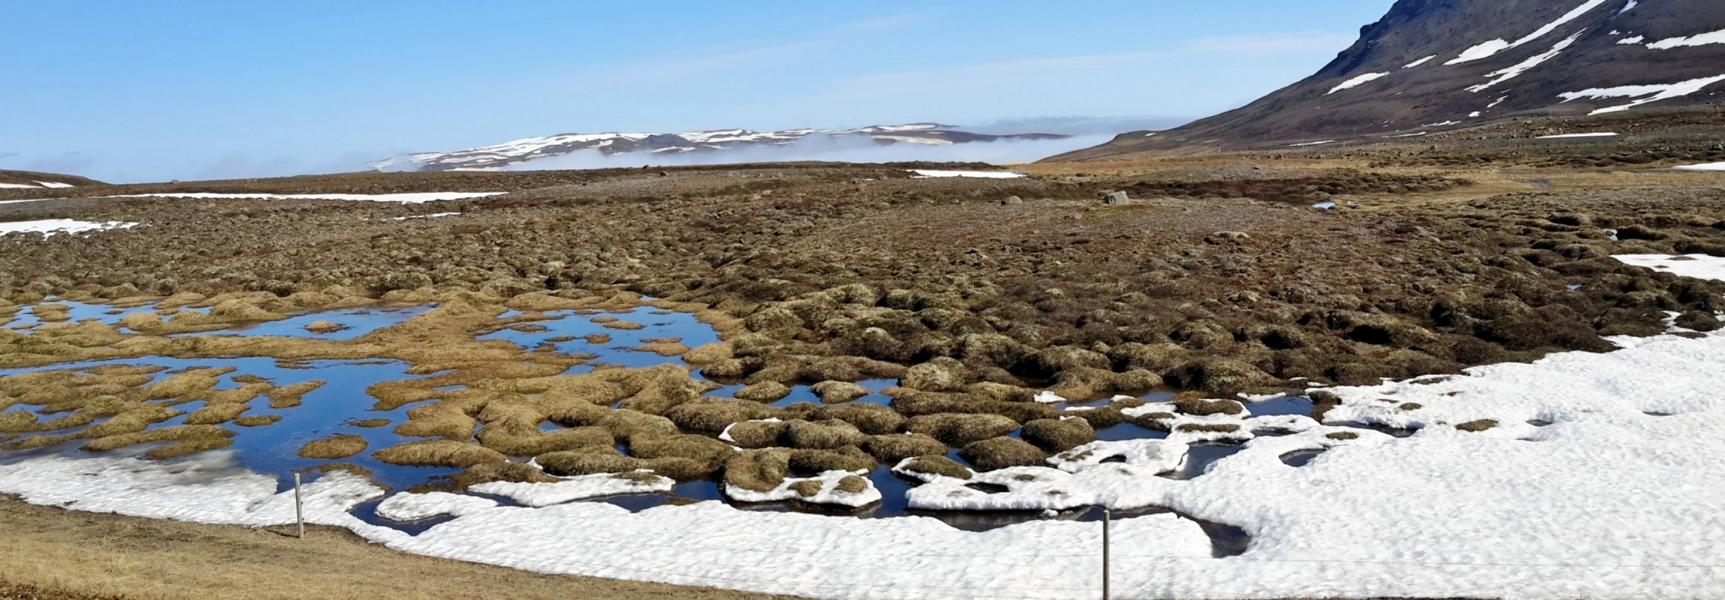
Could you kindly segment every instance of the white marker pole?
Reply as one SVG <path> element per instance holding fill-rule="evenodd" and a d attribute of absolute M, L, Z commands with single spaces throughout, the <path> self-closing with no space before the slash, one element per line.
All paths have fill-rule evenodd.
<path fill-rule="evenodd" d="M 303 513 L 303 507 L 301 493 L 301 474 L 298 470 L 293 473 L 294 485 L 294 495 L 297 530 L 297 537 L 303 540 L 305 532 Z"/>
<path fill-rule="evenodd" d="M 1103 568 L 1102 579 L 1102 600 L 1110 600 L 1111 593 L 1110 584 L 1110 534 L 1111 510 L 1104 506 L 1103 511 L 1103 527 L 1102 540 L 1103 544 L 1102 555 Z"/>

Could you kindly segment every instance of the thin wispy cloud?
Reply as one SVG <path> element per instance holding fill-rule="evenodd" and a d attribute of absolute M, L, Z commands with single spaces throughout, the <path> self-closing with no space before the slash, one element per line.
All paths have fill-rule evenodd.
<path fill-rule="evenodd" d="M 882 31 L 910 26 L 927 21 L 934 13 L 927 11 L 875 17 L 843 23 L 827 28 L 742 47 L 715 47 L 699 51 L 602 64 L 579 70 L 566 78 L 566 82 L 582 87 L 601 85 L 669 85 L 682 83 L 692 79 L 726 76 L 811 61 L 848 45 L 874 41 L 872 35 Z"/>

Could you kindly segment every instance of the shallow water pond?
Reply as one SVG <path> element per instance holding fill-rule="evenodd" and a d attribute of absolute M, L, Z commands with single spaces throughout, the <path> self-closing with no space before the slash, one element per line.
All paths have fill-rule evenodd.
<path fill-rule="evenodd" d="M 191 368 L 234 368 L 220 377 L 216 390 L 235 389 L 245 376 L 262 377 L 278 387 L 320 379 L 326 384 L 304 395 L 299 407 L 272 409 L 266 397 L 252 398 L 245 416 L 280 416 L 279 423 L 256 427 L 223 424 L 234 433 L 232 449 L 245 468 L 276 476 L 285 488 L 295 470 L 312 470 L 337 462 L 366 468 L 377 483 L 398 490 L 444 481 L 457 469 L 394 466 L 372 459 L 372 452 L 407 441 L 392 431 L 418 403 L 380 412 L 365 389 L 376 383 L 413 378 L 403 363 L 385 360 L 280 362 L 267 358 L 182 359 L 151 357 L 0 370 L 0 376 L 43 370 L 84 369 L 108 365 L 144 365 L 161 367 L 154 380 Z M 719 341 L 718 333 L 692 315 L 644 307 L 625 311 L 548 311 L 538 320 L 521 320 L 522 314 L 512 311 L 500 315 L 498 325 L 479 339 L 509 341 L 525 349 L 594 357 L 570 370 L 576 374 L 601 366 L 642 367 L 670 364 L 688 367 L 681 356 L 650 351 L 647 346 L 672 340 L 690 349 Z M 956 528 L 980 531 L 1043 518 L 1089 520 L 1095 511 L 1016 512 L 912 511 L 906 493 L 919 483 L 891 473 L 891 465 L 879 465 L 867 476 L 883 495 L 882 502 L 856 511 L 789 502 L 731 504 L 742 510 L 807 512 L 859 518 L 884 518 L 919 515 L 937 518 Z M 347 340 L 412 319 L 431 306 L 396 308 L 364 308 L 302 313 L 282 320 L 184 336 L 271 336 Z M 615 504 L 636 511 L 667 504 L 728 500 L 717 480 L 680 481 L 669 493 L 628 495 L 588 500 Z M 364 452 L 346 460 L 301 459 L 297 452 L 306 443 L 336 434 L 354 435 L 369 443 Z M 1196 446 L 1186 467 L 1170 477 L 1196 478 L 1211 464 L 1240 450 L 1239 446 Z M 151 310 L 149 306 L 124 309 L 66 302 L 73 318 L 96 318 L 113 324 L 131 312 Z M 1124 422 L 1096 432 L 1101 440 L 1162 439 L 1167 433 Z M 396 523 L 375 515 L 376 501 L 359 506 L 354 513 L 367 521 L 416 533 L 443 521 Z M 1311 412 L 1310 401 L 1291 399 L 1250 406 L 1255 414 L 1299 414 Z M 890 405 L 884 392 L 898 383 L 888 378 L 856 382 L 870 393 L 853 402 Z M 808 384 L 792 385 L 789 395 L 769 404 L 781 408 L 800 403 L 822 404 Z M 1056 406 L 1071 412 L 1104 408 L 1110 398 L 1063 401 Z M 341 328 L 321 334 L 305 330 L 307 325 L 328 320 Z M 732 397 L 742 384 L 718 385 L 708 396 Z M 36 452 L 77 452 L 80 440 Z M 155 430 L 185 422 L 186 414 L 152 426 Z M 1164 401 L 1173 393 L 1164 391 L 1142 396 L 1149 401 Z M 174 407 L 188 414 L 202 407 L 199 401 Z M 360 427 L 356 421 L 386 419 L 382 427 Z M 485 496 L 506 505 L 516 504 L 504 497 Z M 66 429 L 32 435 L 64 434 L 78 429 Z M 962 464 L 967 463 L 954 449 L 949 456 Z M 454 392 L 459 387 L 444 387 L 439 392 Z M 10 410 L 33 410 L 28 405 Z"/>
<path fill-rule="evenodd" d="M 406 372 L 406 363 L 378 360 L 352 361 L 322 360 L 284 363 L 268 358 L 209 358 L 189 359 L 149 357 L 70 363 L 28 368 L 0 369 L 0 376 L 55 370 L 81 369 L 117 365 L 155 366 L 163 369 L 153 375 L 154 382 L 190 368 L 232 368 L 236 370 L 220 376 L 216 391 L 239 388 L 236 377 L 261 376 L 277 386 L 320 380 L 325 384 L 303 395 L 299 407 L 271 408 L 267 397 L 251 398 L 244 416 L 280 416 L 278 423 L 252 428 L 229 423 L 222 426 L 234 433 L 232 449 L 245 467 L 290 482 L 292 471 L 313 468 L 333 462 L 345 462 L 369 469 L 378 483 L 394 487 L 416 486 L 429 478 L 454 472 L 447 469 L 387 465 L 372 458 L 369 452 L 401 442 L 390 427 L 403 421 L 409 406 L 386 412 L 373 410 L 375 401 L 364 391 L 378 382 L 416 378 Z M 306 442 L 339 433 L 359 436 L 370 443 L 366 453 L 339 461 L 299 458 L 298 451 Z M 148 427 L 153 430 L 180 424 L 202 405 L 201 401 L 172 406 L 185 414 Z M 352 420 L 386 418 L 393 425 L 379 428 L 358 427 Z M 35 452 L 72 449 L 83 444 L 81 439 Z M 30 412 L 46 419 L 55 416 L 38 413 L 39 407 L 21 405 L 8 409 Z M 22 435 L 19 439 L 36 435 L 56 435 L 78 431 L 70 429 Z"/>
<path fill-rule="evenodd" d="M 720 341 L 717 332 L 692 314 L 665 311 L 645 306 L 626 311 L 597 312 L 570 310 L 547 311 L 544 320 L 529 321 L 479 336 L 483 340 L 505 340 L 529 350 L 550 349 L 567 355 L 595 355 L 596 359 L 572 368 L 570 374 L 586 373 L 599 366 L 638 368 L 666 364 L 687 365 L 680 356 L 665 356 L 641 348 L 653 340 L 674 340 L 690 349 Z M 517 318 L 521 314 L 511 311 L 499 316 L 504 319 Z M 640 325 L 639 329 L 618 328 L 619 323 Z"/>
<path fill-rule="evenodd" d="M 259 336 L 305 338 L 342 341 L 358 338 L 377 330 L 400 324 L 435 307 L 430 305 L 421 306 L 384 308 L 374 307 L 300 313 L 281 320 L 248 324 L 228 329 L 180 334 L 171 337 L 190 336 Z M 318 322 L 326 322 L 335 325 L 334 330 L 312 331 L 306 327 Z"/>
<path fill-rule="evenodd" d="M 112 326 L 117 325 L 126 317 L 132 314 L 156 311 L 157 307 L 153 304 L 129 307 L 122 307 L 60 299 L 48 299 L 38 304 L 58 304 L 68 307 L 66 323 L 73 324 L 93 320 Z M 6 327 L 16 331 L 24 331 L 40 326 L 44 323 L 36 312 L 37 304 L 22 306 Z M 209 308 L 183 308 L 177 309 L 199 312 L 208 312 Z"/>

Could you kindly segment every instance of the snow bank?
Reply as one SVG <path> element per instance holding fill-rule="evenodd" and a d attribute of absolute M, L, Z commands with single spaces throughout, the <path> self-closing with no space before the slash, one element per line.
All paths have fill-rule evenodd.
<path fill-rule="evenodd" d="M 1612 132 L 1595 132 L 1593 133 L 1580 133 L 1562 134 L 1539 136 L 1534 139 L 1567 139 L 1617 137 L 1620 134 Z"/>
<path fill-rule="evenodd" d="M 111 196 L 119 198 L 138 198 L 145 197 L 211 199 L 263 199 L 364 201 L 394 202 L 408 204 L 415 204 L 436 201 L 473 199 L 503 195 L 508 192 L 440 192 L 384 194 L 293 194 L 185 192 L 183 193 L 159 193 Z"/>
<path fill-rule="evenodd" d="M 457 212 L 442 212 L 417 215 L 412 215 L 390 218 L 391 221 L 402 221 L 418 219 L 426 219 L 441 218 L 460 215 L 463 213 Z"/>
<path fill-rule="evenodd" d="M 1304 142 L 1300 143 L 1291 144 L 1287 147 L 1305 147 L 1323 145 L 1332 143 L 1336 140 L 1319 140 L 1321 141 Z"/>
<path fill-rule="evenodd" d="M 910 171 L 920 178 L 983 178 L 1006 179 L 1025 178 L 1024 174 L 1012 172 L 980 171 L 950 170 L 930 170 L 919 169 Z"/>
<path fill-rule="evenodd" d="M 37 189 L 39 186 L 27 184 L 22 184 L 0 183 L 0 189 Z"/>
<path fill-rule="evenodd" d="M 1718 163 L 1709 163 L 1693 165 L 1689 165 L 1674 167 L 1675 170 L 1694 171 L 1725 171 L 1725 161 Z"/>
<path fill-rule="evenodd" d="M 597 474 L 577 476 L 550 483 L 489 482 L 472 486 L 470 491 L 507 497 L 529 507 L 541 507 L 584 499 L 627 494 L 664 492 L 672 489 L 676 482 L 667 478 L 643 472 L 634 478 L 625 478 L 610 474 Z"/>
<path fill-rule="evenodd" d="M 497 501 L 468 495 L 442 492 L 429 493 L 398 493 L 381 502 L 376 509 L 378 515 L 388 519 L 400 522 L 412 522 L 445 515 L 458 517 L 498 506 Z"/>
<path fill-rule="evenodd" d="M 1349 79 L 1339 84 L 1327 92 L 1326 95 L 1334 94 L 1336 92 L 1354 88 L 1369 82 L 1389 76 L 1389 73 L 1369 73 L 1360 75 Z"/>
<path fill-rule="evenodd" d="M 1725 280 L 1725 258 L 1701 254 L 1695 254 L 1678 256 L 1648 254 L 1644 255 L 1614 255 L 1613 258 L 1626 264 L 1675 274 L 1679 276 L 1703 279 Z"/>
<path fill-rule="evenodd" d="M 40 233 L 46 235 L 51 235 L 59 233 L 83 233 L 113 229 L 124 229 L 134 227 L 138 223 L 112 221 L 106 222 L 93 222 L 70 219 L 46 219 L 40 220 L 9 222 L 0 222 L 0 235 L 12 233 Z M 30 200 L 21 202 L 35 201 Z"/>
<path fill-rule="evenodd" d="M 58 189 L 71 188 L 76 187 L 72 184 L 57 182 L 37 181 L 36 183 L 43 188 Z"/>

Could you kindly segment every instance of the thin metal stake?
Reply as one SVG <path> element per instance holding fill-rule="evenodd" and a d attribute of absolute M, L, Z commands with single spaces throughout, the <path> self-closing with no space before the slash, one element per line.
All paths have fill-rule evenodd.
<path fill-rule="evenodd" d="M 1111 510 L 1104 506 L 1103 511 L 1103 527 L 1102 540 L 1103 544 L 1102 555 L 1103 568 L 1102 579 L 1102 600 L 1110 600 L 1111 596 L 1110 581 L 1110 536 Z"/>
<path fill-rule="evenodd" d="M 303 540 L 305 533 L 303 514 L 303 507 L 301 493 L 301 473 L 297 471 L 293 472 L 294 486 L 294 495 L 297 529 L 297 537 Z"/>

